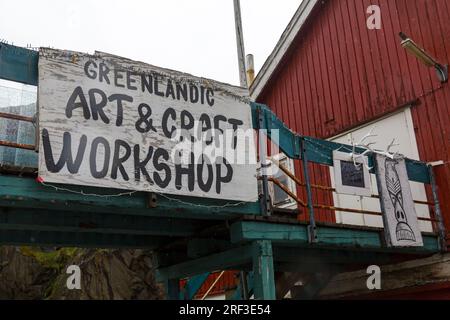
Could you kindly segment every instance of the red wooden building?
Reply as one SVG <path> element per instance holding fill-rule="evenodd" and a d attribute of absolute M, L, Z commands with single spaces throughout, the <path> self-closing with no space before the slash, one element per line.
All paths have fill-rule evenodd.
<path fill-rule="evenodd" d="M 292 130 L 305 135 L 346 143 L 350 132 L 356 139 L 373 130 L 377 137 L 373 139 L 377 147 L 383 149 L 395 138 L 399 146 L 395 150 L 409 157 L 438 164 L 434 167 L 438 187 L 441 207 L 447 232 L 450 228 L 450 90 L 449 83 L 441 83 L 433 68 L 428 68 L 401 46 L 400 32 L 405 33 L 442 64 L 450 63 L 450 3 L 446 0 L 303 0 L 273 51 L 264 64 L 250 88 L 251 97 L 256 101 L 268 105 Z M 343 298 L 450 299 L 450 277 L 449 256 L 441 255 L 426 260 L 391 266 L 386 269 L 387 277 L 399 280 L 385 285 L 387 290 L 368 295 L 366 289 L 353 286 L 357 277 L 366 277 L 365 271 L 339 275 L 324 291 L 323 298 Z M 339 195 L 320 188 L 314 188 L 313 202 L 324 205 L 357 209 L 380 211 L 378 199 L 365 199 Z M 317 209 L 316 216 L 317 221 L 381 227 L 381 217 L 323 209 Z M 333 188 L 333 174 L 329 167 L 311 165 L 311 184 Z M 275 207 L 296 208 L 296 202 L 285 193 L 272 186 L 272 200 Z M 212 293 L 220 294 L 236 285 L 237 275 L 229 271 L 227 279 L 218 281 Z M 422 186 L 411 185 L 415 200 L 432 201 L 431 193 Z M 303 180 L 301 162 L 291 162 L 272 151 L 272 156 L 286 161 L 285 165 L 292 170 L 299 179 Z M 380 29 L 368 29 L 367 21 L 373 13 L 372 9 L 374 5 L 379 7 Z M 287 177 L 277 177 L 302 199 L 306 199 L 306 191 L 298 187 Z M 419 216 L 434 217 L 433 206 L 415 205 Z M 212 274 L 201 290 L 206 290 L 218 274 Z M 306 210 L 299 208 L 299 219 L 306 219 Z M 431 224 L 422 223 L 425 232 L 433 230 Z"/>
<path fill-rule="evenodd" d="M 303 0 L 300 6 L 250 88 L 251 95 L 254 100 L 268 105 L 292 130 L 305 135 L 346 143 L 348 133 L 353 133 L 354 137 L 361 137 L 372 129 L 379 136 L 373 140 L 383 149 L 395 138 L 399 145 L 397 150 L 409 157 L 436 163 L 435 169 L 440 201 L 446 229 L 450 231 L 450 130 L 450 88 L 448 83 L 441 83 L 434 69 L 426 66 L 402 47 L 399 33 L 403 32 L 421 46 L 441 64 L 448 64 L 450 60 L 450 3 L 446 0 Z M 342 207 L 371 208 L 378 203 L 340 196 L 317 188 L 314 192 L 314 202 Z M 316 220 L 373 226 L 381 223 L 381 219 L 325 210 L 317 211 Z M 325 186 L 333 186 L 332 175 L 329 168 L 317 166 L 312 169 L 312 183 Z M 381 29 L 370 29 L 366 23 L 372 13 L 368 8 L 374 5 L 378 6 L 381 22 Z M 431 200 L 430 190 L 412 185 L 414 197 L 420 200 Z M 418 214 L 434 216 L 432 207 L 417 208 Z M 300 163 L 292 163 L 296 175 L 301 179 Z M 297 187 L 296 193 L 305 199 L 304 191 Z"/>
<path fill-rule="evenodd" d="M 432 55 L 444 63 L 450 61 L 450 26 L 447 21 L 450 14 L 450 4 L 444 0 L 382 0 L 372 1 L 350 0 L 330 0 L 326 1 L 304 0 L 273 51 L 257 76 L 250 89 L 252 97 L 258 102 L 267 104 L 293 130 L 302 134 L 325 139 L 339 140 L 339 136 L 352 131 L 362 130 L 381 126 L 376 134 L 383 135 L 386 129 L 396 129 L 398 125 L 404 125 L 393 120 L 394 127 L 385 128 L 388 122 L 380 121 L 407 109 L 406 117 L 411 116 L 411 123 L 405 120 L 405 124 L 412 126 L 410 135 L 406 152 L 412 158 L 417 148 L 419 160 L 433 162 L 443 160 L 443 164 L 435 167 L 442 209 L 447 227 L 450 228 L 450 202 L 445 200 L 450 192 L 450 167 L 449 163 L 450 141 L 450 89 L 448 83 L 441 83 L 436 76 L 434 69 L 427 68 L 400 46 L 399 32 L 404 32 L 421 45 Z M 369 30 L 367 26 L 367 8 L 374 4 L 380 7 L 382 25 L 380 30 Z M 314 171 L 313 184 L 332 185 L 328 168 L 317 167 Z M 333 203 L 332 195 L 317 191 L 315 195 L 319 202 Z M 337 218 L 328 211 L 318 218 L 324 221 L 333 221 Z M 301 170 L 296 162 L 294 170 L 300 174 Z M 387 135 L 395 138 L 396 132 L 392 130 Z"/>

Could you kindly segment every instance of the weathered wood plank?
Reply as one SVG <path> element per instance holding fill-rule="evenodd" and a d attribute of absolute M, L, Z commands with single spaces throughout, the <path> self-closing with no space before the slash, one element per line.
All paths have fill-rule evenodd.
<path fill-rule="evenodd" d="M 381 290 L 373 291 L 368 290 L 366 283 L 368 278 L 367 270 L 361 270 L 353 272 L 342 273 L 334 277 L 327 287 L 322 290 L 320 294 L 320 298 L 329 298 L 333 299 L 337 298 L 354 297 L 374 294 L 382 294 L 393 290 L 402 289 L 408 289 L 433 284 L 450 282 L 450 254 L 438 254 L 431 257 L 394 264 L 381 266 L 381 277 L 382 285 Z"/>
<path fill-rule="evenodd" d="M 41 49 L 39 61 L 39 120 L 40 130 L 39 175 L 47 182 L 92 186 L 231 200 L 252 202 L 257 200 L 256 155 L 252 126 L 251 112 L 245 90 L 213 81 L 99 52 L 92 56 L 77 52 Z"/>
<path fill-rule="evenodd" d="M 55 210 L 86 212 L 99 212 L 128 215 L 142 215 L 146 216 L 183 218 L 187 217 L 197 219 L 220 219 L 229 218 L 241 214 L 260 215 L 259 202 L 249 203 L 242 203 L 223 200 L 203 199 L 172 196 L 170 200 L 161 196 L 157 196 L 157 208 L 149 208 L 149 193 L 139 192 L 119 197 L 102 197 L 87 195 L 91 193 L 108 195 L 120 193 L 118 190 L 87 187 L 63 186 L 79 192 L 83 191 L 86 195 L 58 190 L 39 184 L 33 178 L 1 175 L 0 180 L 0 204 L 5 207 L 26 208 L 41 208 Z"/>

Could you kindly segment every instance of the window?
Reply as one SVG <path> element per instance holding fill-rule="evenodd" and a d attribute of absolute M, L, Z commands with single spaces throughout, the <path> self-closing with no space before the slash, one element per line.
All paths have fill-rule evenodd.
<path fill-rule="evenodd" d="M 277 163 L 281 164 L 294 174 L 295 174 L 293 161 L 283 154 L 279 154 L 272 157 L 272 169 L 273 177 L 280 181 L 284 185 L 293 193 L 296 194 L 296 186 L 294 181 L 285 174 L 282 170 L 278 168 Z M 272 206 L 280 208 L 296 208 L 297 204 L 295 200 L 290 197 L 287 193 L 278 186 L 271 182 L 269 186 L 272 202 Z"/>
<path fill-rule="evenodd" d="M 354 159 L 353 161 L 350 154 L 336 151 L 334 151 L 333 154 L 334 169 L 335 175 L 335 185 L 337 193 L 364 196 L 371 196 L 371 191 L 370 174 L 367 167 L 368 161 L 367 157 L 359 157 Z"/>

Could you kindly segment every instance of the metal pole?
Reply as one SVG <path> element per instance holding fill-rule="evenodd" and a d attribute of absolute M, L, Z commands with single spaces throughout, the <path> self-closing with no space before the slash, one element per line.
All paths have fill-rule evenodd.
<path fill-rule="evenodd" d="M 252 54 L 247 54 L 246 59 L 246 67 L 247 79 L 247 83 L 248 87 L 250 87 L 254 80 L 255 76 L 254 62 L 254 58 Z"/>
<path fill-rule="evenodd" d="M 242 296 L 242 300 L 249 300 L 248 291 L 247 274 L 247 272 L 243 271 L 241 271 L 240 274 L 240 280 Z"/>
<path fill-rule="evenodd" d="M 317 242 L 316 227 L 313 202 L 312 197 L 312 193 L 309 174 L 308 167 L 308 162 L 305 144 L 304 139 L 300 137 L 301 147 L 301 155 L 303 163 L 303 167 L 305 180 L 307 195 L 307 200 L 309 215 L 309 224 L 308 228 L 309 234 L 309 240 L 311 244 Z"/>
<path fill-rule="evenodd" d="M 243 37 L 242 21 L 241 16 L 240 4 L 240 0 L 233 0 L 234 4 L 235 26 L 236 31 L 237 51 L 239 71 L 240 83 L 241 87 L 247 88 L 246 72 L 245 63 L 245 51 Z"/>
<path fill-rule="evenodd" d="M 261 108 L 257 108 L 258 115 L 259 127 L 258 125 L 259 158 L 261 166 L 262 188 L 261 209 L 264 216 L 270 216 L 270 209 L 271 205 L 270 200 L 268 185 L 267 168 L 268 167 L 267 162 L 267 153 L 266 136 L 263 132 L 264 124 L 264 116 Z"/>
<path fill-rule="evenodd" d="M 447 251 L 446 236 L 445 227 L 443 221 L 438 194 L 437 185 L 435 179 L 434 173 L 433 166 L 429 165 L 429 172 L 432 191 L 432 193 L 435 205 L 435 214 L 438 226 L 438 230 L 440 242 L 441 250 L 443 252 Z"/>

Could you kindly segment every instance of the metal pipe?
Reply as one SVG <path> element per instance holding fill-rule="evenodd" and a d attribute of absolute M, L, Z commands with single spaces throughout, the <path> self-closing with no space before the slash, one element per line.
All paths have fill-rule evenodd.
<path fill-rule="evenodd" d="M 240 0 L 233 0 L 234 5 L 235 27 L 236 34 L 237 50 L 238 61 L 239 73 L 240 83 L 241 87 L 247 88 L 247 84 L 245 66 L 245 52 L 243 36 L 242 21 L 241 17 Z"/>
<path fill-rule="evenodd" d="M 252 54 L 248 54 L 246 57 L 246 66 L 247 82 L 247 86 L 250 87 L 254 80 L 255 76 L 254 62 L 254 58 Z"/>
<path fill-rule="evenodd" d="M 247 278 L 247 272 L 243 271 L 240 271 L 240 280 L 242 296 L 242 300 L 249 300 L 249 296 Z"/>
<path fill-rule="evenodd" d="M 276 159 L 272 159 L 273 163 L 274 161 L 280 169 L 298 185 L 304 187 L 307 185 L 300 180 L 286 167 L 277 160 Z M 319 185 L 311 184 L 311 188 L 326 191 L 336 192 L 335 188 Z M 418 200 L 412 200 L 417 204 L 421 204 L 425 205 L 434 206 L 435 204 L 431 202 Z M 380 197 L 379 195 L 375 195 L 373 194 L 369 197 L 379 199 Z"/>
<path fill-rule="evenodd" d="M 275 184 L 291 197 L 293 199 L 298 203 L 304 207 L 307 207 L 307 204 L 297 197 L 293 192 L 289 190 L 289 188 L 282 183 L 278 179 L 271 177 L 267 179 Z"/>
<path fill-rule="evenodd" d="M 447 251 L 446 234 L 445 228 L 440 207 L 440 203 L 438 195 L 438 188 L 436 182 L 434 173 L 433 166 L 429 165 L 429 171 L 432 193 L 435 204 L 435 217 L 437 220 L 438 230 L 440 242 L 441 251 L 445 252 Z"/>
<path fill-rule="evenodd" d="M 215 280 L 211 285 L 204 295 L 202 296 L 201 300 L 204 300 L 209 294 L 214 287 L 223 275 L 224 275 L 225 271 L 221 271 L 221 272 Z"/>
<path fill-rule="evenodd" d="M 259 154 L 259 158 L 261 165 L 262 187 L 262 191 L 261 208 L 263 215 L 268 216 L 271 214 L 270 209 L 271 205 L 270 200 L 268 187 L 267 166 L 267 152 L 266 137 L 263 132 L 264 124 L 264 117 L 261 108 L 257 108 L 258 116 L 258 126 L 259 124 L 258 130 Z"/>
<path fill-rule="evenodd" d="M 306 149 L 304 139 L 303 137 L 299 137 L 301 145 L 301 156 L 303 163 L 303 167 L 306 186 L 307 196 L 307 200 L 309 215 L 309 239 L 311 243 L 317 242 L 316 226 L 314 213 L 314 209 L 312 201 L 312 193 L 308 168 L 308 162 Z"/>
<path fill-rule="evenodd" d="M 20 149 L 31 150 L 35 151 L 35 146 L 33 145 L 25 144 L 21 144 L 14 142 L 0 140 L 0 146 L 16 148 Z"/>
<path fill-rule="evenodd" d="M 8 113 L 0 112 L 0 118 L 3 118 L 15 120 L 28 122 L 33 123 L 34 121 L 33 117 L 31 117 L 20 115 Z"/>
<path fill-rule="evenodd" d="M 382 216 L 381 212 L 372 211 L 360 209 L 345 208 L 328 205 L 320 204 L 313 204 L 313 207 L 317 209 L 322 209 L 336 211 L 340 211 L 354 213 L 372 215 L 378 216 Z M 308 207 L 308 205 L 289 190 L 289 188 L 282 183 L 276 178 L 271 177 L 267 179 L 272 182 L 282 189 L 285 192 L 293 199 L 299 204 L 303 207 Z M 430 218 L 418 217 L 418 220 L 435 222 L 436 220 Z"/>

